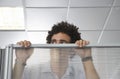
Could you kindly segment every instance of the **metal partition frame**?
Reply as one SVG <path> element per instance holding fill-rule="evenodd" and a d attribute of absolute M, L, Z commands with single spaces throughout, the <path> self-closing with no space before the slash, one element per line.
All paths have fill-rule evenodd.
<path fill-rule="evenodd" d="M 4 67 L 3 78 L 1 79 L 11 79 L 12 77 L 12 63 L 13 53 L 13 49 L 12 45 L 10 45 L 6 47 L 5 50 L 4 63 Z"/>
<path fill-rule="evenodd" d="M 5 49 L 0 49 L 0 54 L 1 52 L 0 59 L 0 65 L 1 63 L 0 70 L 0 79 L 3 79 L 4 71 L 4 67 L 5 61 L 4 63 L 5 55 Z"/>
<path fill-rule="evenodd" d="M 8 45 L 5 50 L 5 55 L 4 59 L 5 57 L 4 61 L 5 59 L 4 63 L 5 61 L 4 66 L 4 74 L 2 79 L 11 79 L 12 77 L 12 67 L 13 53 L 13 49 L 18 48 L 24 48 L 22 46 L 14 44 L 10 44 L 12 45 Z M 29 47 L 36 48 L 77 48 L 79 47 L 75 44 L 33 44 Z M 84 47 L 98 48 L 104 48 L 102 47 L 107 48 L 114 48 L 119 47 L 120 49 L 120 45 L 104 45 L 101 44 L 97 45 L 88 45 Z"/>
<path fill-rule="evenodd" d="M 74 44 L 33 44 L 29 47 L 36 48 L 78 48 L 78 45 Z M 84 47 L 98 48 L 103 48 L 103 47 L 107 48 L 111 48 L 120 47 L 120 44 L 93 44 L 95 45 L 91 44 L 93 45 L 90 44 Z M 21 48 L 22 46 L 14 44 L 11 44 L 13 45 L 9 45 L 12 46 L 14 48 Z"/>
<path fill-rule="evenodd" d="M 2 65 L 1 67 L 2 63 L 2 49 L 0 47 L 0 79 L 2 79 L 1 76 L 2 78 L 1 74 L 2 76 L 2 70 L 1 72 L 2 67 L 1 69 Z"/>

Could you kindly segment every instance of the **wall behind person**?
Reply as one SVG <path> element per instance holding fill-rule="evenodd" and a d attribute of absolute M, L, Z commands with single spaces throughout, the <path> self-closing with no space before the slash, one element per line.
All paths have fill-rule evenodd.
<path fill-rule="evenodd" d="M 6 48 L 4 47 L 10 44 L 16 44 L 16 42 L 24 40 L 28 40 L 32 42 L 34 44 L 43 44 L 44 43 L 45 45 L 46 41 L 46 38 L 47 32 L 32 32 L 18 31 L 0 31 L 0 47 L 2 48 Z"/>
<path fill-rule="evenodd" d="M 13 30 L 15 31 L 0 31 L 0 46 L 1 48 L 5 48 L 7 45 L 12 44 L 16 44 L 16 42 L 24 40 L 28 40 L 32 42 L 30 43 L 37 44 L 46 44 L 46 36 L 47 38 L 48 31 L 31 31 L 33 32 L 29 31 L 28 32 L 24 31 L 17 31 Z M 98 33 L 89 31 L 88 32 L 84 31 L 80 31 L 81 33 L 81 37 L 86 40 L 89 40 L 91 44 L 97 44 L 97 39 L 98 35 Z M 90 36 L 94 34 L 96 37 L 97 35 L 97 37 L 92 38 L 92 37 Z"/>
<path fill-rule="evenodd" d="M 0 7 L 11 7 L 16 6 L 23 7 L 24 9 L 25 24 L 25 28 L 27 28 L 27 30 L 32 30 L 26 33 L 24 32 L 26 31 L 0 31 L 0 35 L 1 37 L 0 42 L 0 46 L 4 47 L 5 46 L 10 43 L 15 43 L 18 41 L 26 39 L 31 41 L 33 43 L 44 43 L 46 42 L 45 37 L 46 39 L 47 32 L 52 26 L 54 24 L 57 22 L 59 22 L 62 20 L 67 20 L 67 21 L 76 25 L 80 28 L 80 32 L 82 33 L 82 38 L 90 41 L 92 45 L 93 44 L 99 44 L 97 43 L 107 44 L 119 44 L 120 42 L 120 37 L 118 37 L 120 33 L 120 15 L 120 0 L 89 0 L 91 1 L 85 0 L 14 0 L 1 0 L 0 3 Z"/>

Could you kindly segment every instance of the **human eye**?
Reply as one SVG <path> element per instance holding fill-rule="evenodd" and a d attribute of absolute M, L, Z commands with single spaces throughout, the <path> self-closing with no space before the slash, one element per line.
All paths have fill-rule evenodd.
<path fill-rule="evenodd" d="M 61 44 L 64 44 L 69 43 L 67 41 L 63 40 L 60 41 Z"/>
<path fill-rule="evenodd" d="M 55 44 L 56 42 L 56 40 L 51 40 L 51 44 Z"/>

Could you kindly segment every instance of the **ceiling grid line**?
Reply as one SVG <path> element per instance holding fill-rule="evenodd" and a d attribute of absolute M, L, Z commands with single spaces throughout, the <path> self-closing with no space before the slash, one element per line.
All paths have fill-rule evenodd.
<path fill-rule="evenodd" d="M 68 19 L 70 8 L 70 0 L 68 0 L 67 11 L 66 17 L 66 21 L 68 21 Z"/>
<path fill-rule="evenodd" d="M 105 29 L 110 17 L 114 7 L 113 6 L 115 5 L 115 1 L 117 0 L 113 0 L 113 2 L 111 6 L 110 10 L 107 17 L 106 16 L 106 20 L 103 26 L 103 28 L 98 38 L 97 44 L 99 44 L 101 40 L 103 34 L 105 30 Z"/>

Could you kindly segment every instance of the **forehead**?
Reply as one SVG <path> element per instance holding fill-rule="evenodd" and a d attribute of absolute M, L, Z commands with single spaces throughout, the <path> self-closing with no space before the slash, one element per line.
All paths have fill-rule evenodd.
<path fill-rule="evenodd" d="M 51 39 L 62 40 L 60 39 L 65 40 L 69 40 L 70 41 L 71 40 L 69 35 L 68 35 L 64 33 L 56 33 L 58 34 L 54 34 Z"/>

